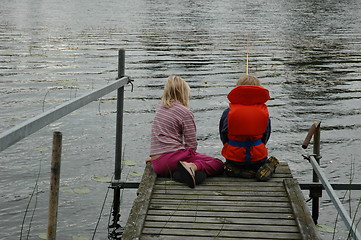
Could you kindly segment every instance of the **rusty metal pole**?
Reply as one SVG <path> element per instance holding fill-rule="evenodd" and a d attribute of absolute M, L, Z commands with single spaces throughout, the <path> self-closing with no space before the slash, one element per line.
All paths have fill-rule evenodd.
<path fill-rule="evenodd" d="M 312 198 L 312 217 L 315 224 L 317 225 L 318 220 L 319 216 L 319 198 L 322 197 L 322 188 L 320 187 L 313 187 L 315 188 L 311 188 L 310 194 Z M 314 138 L 313 151 L 313 153 L 318 164 L 319 166 L 321 157 L 320 152 L 320 125 L 321 123 L 319 121 L 314 123 L 316 127 L 313 138 Z M 319 178 L 315 171 L 313 171 L 313 182 L 319 182 Z"/>
<path fill-rule="evenodd" d="M 50 189 L 49 201 L 48 218 L 48 223 L 47 240 L 55 240 L 56 238 L 57 223 L 58 203 L 59 190 L 60 174 L 61 159 L 62 141 L 62 132 L 54 132 L 53 135 L 52 158 L 51 166 Z"/>

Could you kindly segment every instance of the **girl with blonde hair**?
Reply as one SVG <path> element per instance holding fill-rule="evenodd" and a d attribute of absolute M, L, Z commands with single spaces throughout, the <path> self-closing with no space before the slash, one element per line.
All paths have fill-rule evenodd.
<path fill-rule="evenodd" d="M 148 163 L 150 161 L 155 172 L 160 176 L 173 176 L 174 180 L 184 183 L 192 188 L 201 183 L 207 176 L 211 176 L 223 173 L 223 163 L 221 160 L 196 152 L 197 148 L 196 127 L 193 114 L 189 107 L 190 88 L 184 79 L 178 76 L 170 76 L 166 81 L 162 97 L 161 102 L 157 108 L 154 119 L 152 123 L 150 156 L 146 160 Z"/>

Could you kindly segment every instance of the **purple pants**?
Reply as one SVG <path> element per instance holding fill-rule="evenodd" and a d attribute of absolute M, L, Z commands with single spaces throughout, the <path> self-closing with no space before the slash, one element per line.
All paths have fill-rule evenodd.
<path fill-rule="evenodd" d="M 152 168 L 158 175 L 166 177 L 170 175 L 177 170 L 177 162 L 182 161 L 193 163 L 197 166 L 198 171 L 204 170 L 208 176 L 212 176 L 217 175 L 222 173 L 223 169 L 223 162 L 216 158 L 211 157 L 207 155 L 195 152 L 193 149 L 187 148 L 188 149 L 183 149 L 175 151 L 176 152 L 165 153 L 156 159 L 152 160 Z"/>

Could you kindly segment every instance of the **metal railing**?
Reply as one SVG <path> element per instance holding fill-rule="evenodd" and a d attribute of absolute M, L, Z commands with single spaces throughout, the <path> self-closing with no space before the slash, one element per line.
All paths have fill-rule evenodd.
<path fill-rule="evenodd" d="M 352 183 L 335 185 L 337 184 L 330 184 L 325 174 L 320 167 L 320 161 L 321 157 L 320 152 L 320 129 L 321 121 L 317 120 L 313 122 L 302 146 L 303 150 L 307 148 L 313 136 L 314 140 L 313 147 L 313 154 L 302 155 L 306 159 L 311 163 L 313 170 L 313 184 L 303 184 L 303 190 L 306 189 L 306 185 L 310 191 L 310 196 L 312 200 L 312 217 L 316 225 L 319 215 L 319 199 L 322 195 L 322 190 L 326 190 L 326 191 L 330 198 L 338 213 L 341 217 L 348 230 L 350 231 L 350 235 L 353 239 L 357 240 L 361 240 L 361 236 L 357 229 L 357 227 L 348 214 L 334 190 L 333 186 L 337 186 L 337 190 L 360 190 L 360 184 L 354 184 Z M 321 181 L 321 184 L 318 182 Z"/>
<path fill-rule="evenodd" d="M 113 91 L 117 90 L 117 105 L 116 128 L 115 158 L 114 177 L 114 181 L 111 186 L 114 190 L 113 209 L 113 222 L 111 225 L 115 227 L 119 226 L 118 222 L 119 220 L 120 191 L 121 185 L 120 181 L 121 175 L 122 140 L 123 126 L 124 89 L 124 86 L 128 84 L 132 84 L 132 80 L 124 75 L 125 69 L 125 50 L 120 48 L 118 58 L 118 78 L 113 82 L 97 90 L 91 92 L 85 95 L 64 103 L 39 115 L 27 120 L 20 124 L 15 126 L 0 134 L 0 152 L 4 150 L 30 135 L 36 132 L 49 124 L 94 101 Z"/>
<path fill-rule="evenodd" d="M 11 128 L 4 132 L 0 134 L 0 152 L 4 150 L 19 141 L 44 127 L 53 122 L 74 111 L 107 94 L 118 89 L 118 105 L 117 110 L 120 110 L 117 115 L 120 118 L 122 118 L 123 106 L 123 102 L 124 98 L 123 95 L 124 89 L 123 87 L 130 82 L 129 78 L 124 76 L 124 70 L 122 70 L 120 76 L 117 77 L 120 79 L 102 88 L 85 95 L 64 103 L 39 115 L 27 120 L 20 124 Z M 120 54 L 125 50 L 120 50 L 119 58 L 124 58 L 124 53 Z M 117 118 L 119 122 L 123 121 Z M 123 66 L 124 69 L 124 63 Z"/>

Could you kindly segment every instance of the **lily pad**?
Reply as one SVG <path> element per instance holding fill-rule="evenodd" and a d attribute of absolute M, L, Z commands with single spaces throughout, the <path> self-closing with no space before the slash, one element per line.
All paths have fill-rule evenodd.
<path fill-rule="evenodd" d="M 47 233 L 41 233 L 37 236 L 41 239 L 42 239 L 46 240 L 47 238 Z"/>
<path fill-rule="evenodd" d="M 141 176 L 144 174 L 142 172 L 134 171 L 132 172 L 130 172 L 129 175 L 134 176 Z"/>
<path fill-rule="evenodd" d="M 334 227 L 329 226 L 320 224 L 319 224 L 316 226 L 319 231 L 327 233 L 333 233 L 334 231 Z M 338 231 L 336 228 L 335 232 L 337 233 Z"/>
<path fill-rule="evenodd" d="M 93 181 L 102 182 L 111 182 L 111 178 L 106 176 L 94 176 L 91 178 Z"/>
<path fill-rule="evenodd" d="M 135 166 L 136 164 L 136 162 L 132 160 L 123 160 L 122 163 L 127 166 Z"/>
<path fill-rule="evenodd" d="M 90 238 L 84 234 L 76 234 L 78 235 L 73 235 L 72 238 L 72 240 L 89 240 Z"/>
<path fill-rule="evenodd" d="M 89 188 L 85 187 L 80 187 L 78 188 L 74 188 L 73 191 L 78 194 L 86 194 L 91 192 L 91 190 Z"/>
<path fill-rule="evenodd" d="M 20 119 L 24 118 L 24 116 L 16 115 L 18 116 L 13 116 L 10 118 L 15 119 Z"/>
<path fill-rule="evenodd" d="M 62 188 L 61 191 L 62 193 L 69 194 L 73 194 L 74 192 L 74 190 L 69 188 Z"/>

